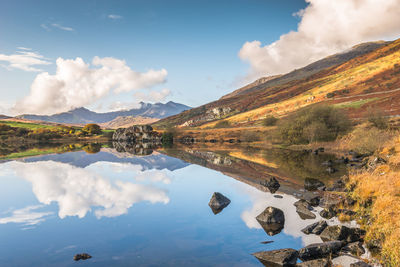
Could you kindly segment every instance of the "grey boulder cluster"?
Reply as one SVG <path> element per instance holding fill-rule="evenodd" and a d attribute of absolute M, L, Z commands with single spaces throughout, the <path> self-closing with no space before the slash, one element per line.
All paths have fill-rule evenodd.
<path fill-rule="evenodd" d="M 161 143 L 161 137 L 159 133 L 155 132 L 151 126 L 147 125 L 136 125 L 138 126 L 133 126 L 126 128 L 120 128 L 115 131 L 112 137 L 113 141 L 123 142 L 136 143 L 140 142 L 147 143 Z"/>

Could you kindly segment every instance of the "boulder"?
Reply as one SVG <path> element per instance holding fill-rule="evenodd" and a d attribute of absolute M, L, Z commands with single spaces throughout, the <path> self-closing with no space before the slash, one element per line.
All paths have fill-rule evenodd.
<path fill-rule="evenodd" d="M 296 267 L 331 267 L 331 261 L 328 259 L 317 259 L 315 260 L 307 261 L 297 264 Z"/>
<path fill-rule="evenodd" d="M 328 207 L 330 208 L 326 208 L 320 211 L 320 216 L 326 219 L 330 219 L 337 215 L 337 214 L 336 210 L 332 207 Z"/>
<path fill-rule="evenodd" d="M 372 265 L 368 264 L 363 261 L 358 261 L 358 262 L 350 264 L 350 267 L 372 267 Z"/>
<path fill-rule="evenodd" d="M 325 241 L 331 241 L 335 240 L 344 241 L 348 243 L 357 241 L 361 240 L 364 235 L 365 235 L 365 231 L 358 228 L 350 228 L 346 226 L 342 225 L 333 225 L 335 226 L 330 226 L 326 227 L 324 231 L 320 234 L 321 239 Z"/>
<path fill-rule="evenodd" d="M 332 167 L 328 167 L 326 170 L 326 172 L 330 173 L 328 174 L 332 174 L 338 171 L 336 169 Z"/>
<path fill-rule="evenodd" d="M 363 248 L 361 241 L 360 243 L 359 241 L 357 242 L 350 243 L 343 247 L 341 251 L 341 252 L 345 253 L 349 253 L 356 256 L 360 256 L 364 254 L 365 252 L 364 246 Z"/>
<path fill-rule="evenodd" d="M 303 233 L 308 234 L 314 234 L 319 235 L 327 226 L 327 222 L 323 220 L 320 221 L 315 223 L 314 223 L 308 226 L 301 230 Z"/>
<path fill-rule="evenodd" d="M 317 207 L 320 203 L 321 197 L 319 196 L 313 196 L 311 197 L 306 197 L 305 199 L 308 204 L 314 207 Z"/>
<path fill-rule="evenodd" d="M 314 229 L 318 224 L 320 222 L 316 222 L 314 223 L 309 225 L 302 229 L 301 232 L 303 232 L 305 234 L 311 234 Z"/>
<path fill-rule="evenodd" d="M 302 199 L 294 203 L 295 207 L 296 205 L 296 211 L 299 215 L 301 219 L 305 220 L 306 219 L 315 219 L 316 217 L 316 215 L 309 210 L 313 210 L 313 207 L 306 201 Z"/>
<path fill-rule="evenodd" d="M 325 258 L 332 254 L 336 254 L 341 249 L 343 245 L 343 241 L 328 241 L 330 242 L 318 243 L 309 245 L 299 250 L 299 258 L 303 261 L 313 260 L 316 259 Z"/>
<path fill-rule="evenodd" d="M 212 210 L 214 214 L 217 214 L 221 212 L 225 207 L 229 205 L 231 201 L 226 197 L 220 193 L 219 192 L 215 192 L 212 196 L 208 204 Z"/>
<path fill-rule="evenodd" d="M 317 226 L 313 229 L 311 233 L 316 235 L 320 235 L 327 226 L 328 226 L 326 221 L 322 220 L 318 222 Z"/>
<path fill-rule="evenodd" d="M 283 229 L 284 225 L 285 219 L 283 211 L 277 208 L 271 207 L 267 207 L 264 211 L 257 216 L 256 219 L 260 224 L 261 225 L 268 235 L 272 236 L 278 234 Z"/>
<path fill-rule="evenodd" d="M 78 254 L 74 255 L 73 259 L 76 261 L 82 260 L 86 260 L 92 258 L 92 256 L 86 253 L 81 253 L 83 254 Z"/>
<path fill-rule="evenodd" d="M 267 187 L 272 194 L 276 192 L 279 189 L 280 185 L 278 181 L 275 177 L 273 177 L 266 181 L 263 181 L 261 184 Z"/>
<path fill-rule="evenodd" d="M 298 253 L 296 250 L 292 249 L 288 248 L 290 249 L 281 249 L 277 250 L 267 251 L 258 252 L 253 254 L 263 265 L 268 266 L 295 266 L 298 257 Z"/>
<path fill-rule="evenodd" d="M 306 178 L 304 184 L 304 188 L 309 191 L 314 191 L 321 187 L 325 186 L 325 184 L 319 180 L 318 179 L 310 178 Z"/>

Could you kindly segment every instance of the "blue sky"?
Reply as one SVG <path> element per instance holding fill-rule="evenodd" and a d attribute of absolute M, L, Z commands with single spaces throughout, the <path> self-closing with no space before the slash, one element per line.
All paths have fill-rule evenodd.
<path fill-rule="evenodd" d="M 164 68 L 168 71 L 167 82 L 154 88 L 168 88 L 172 93 L 165 99 L 184 103 L 194 107 L 218 98 L 234 89 L 239 84 L 240 78 L 246 74 L 247 65 L 239 59 L 238 54 L 241 47 L 246 41 L 259 40 L 264 43 L 269 43 L 279 38 L 282 33 L 295 29 L 299 19 L 292 14 L 307 5 L 302 0 L 257 0 L 237 1 L 233 0 L 221 1 L 167 1 L 163 0 L 137 1 L 12 1 L 2 1 L 0 12 L 0 54 L 12 54 L 20 47 L 27 47 L 47 58 L 52 64 L 39 67 L 53 75 L 56 69 L 55 60 L 59 57 L 70 60 L 80 56 L 85 62 L 90 62 L 95 56 L 122 59 L 135 71 Z M 2 102 L 12 103 L 28 94 L 33 80 L 38 73 L 14 69 L 0 68 L 0 92 Z M 106 104 L 115 100 L 134 98 L 130 92 L 116 96 L 110 95 L 103 100 Z M 64 30 L 51 25 L 54 24 L 74 30 Z M 109 15 L 122 16 L 113 19 Z M 96 109 L 98 101 L 91 106 Z"/>
<path fill-rule="evenodd" d="M 289 72 L 326 56 L 342 51 L 362 42 L 378 40 L 393 40 L 400 36 L 400 2 L 396 0 L 258 0 L 145 0 L 119 1 L 71 0 L 67 1 L 41 0 L 8 0 L 0 3 L 0 113 L 15 114 L 25 113 L 50 114 L 65 111 L 75 107 L 83 106 L 99 111 L 105 111 L 133 107 L 137 102 L 174 101 L 195 107 L 214 100 L 246 83 L 265 76 Z"/>

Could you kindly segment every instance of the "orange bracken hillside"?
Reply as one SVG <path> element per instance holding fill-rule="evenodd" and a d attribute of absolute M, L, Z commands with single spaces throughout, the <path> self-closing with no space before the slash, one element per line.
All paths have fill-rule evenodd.
<path fill-rule="evenodd" d="M 159 121 L 155 125 L 159 127 L 178 126 L 190 126 L 213 127 L 219 120 L 227 120 L 234 126 L 251 124 L 258 120 L 264 119 L 267 115 L 283 116 L 305 106 L 320 102 L 346 109 L 351 117 L 356 118 L 364 116 L 367 109 L 376 107 L 387 115 L 400 115 L 400 39 L 392 42 L 383 43 L 361 53 L 348 55 L 348 60 L 324 69 L 315 68 L 311 71 L 295 70 L 300 74 L 293 76 L 291 73 L 278 77 L 281 82 L 277 82 L 273 79 L 268 81 L 264 84 L 258 85 L 254 92 L 249 90 L 245 93 L 222 99 Z M 323 64 L 319 63 L 319 66 L 327 66 Z M 284 77 L 291 74 L 291 78 Z M 316 62 L 304 68 L 308 68 Z"/>

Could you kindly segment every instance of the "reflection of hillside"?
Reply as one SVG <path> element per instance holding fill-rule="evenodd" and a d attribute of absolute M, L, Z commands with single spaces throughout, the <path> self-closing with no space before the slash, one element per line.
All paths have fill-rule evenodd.
<path fill-rule="evenodd" d="M 322 162 L 334 158 L 334 156 L 326 154 L 319 156 L 308 154 L 302 152 L 277 149 L 264 150 L 254 149 L 240 149 L 233 150 L 231 147 L 228 151 L 224 150 L 210 151 L 210 148 L 206 151 L 199 148 L 182 148 L 178 149 L 171 149 L 160 151 L 175 158 L 176 157 L 190 163 L 199 165 L 219 171 L 229 176 L 253 186 L 263 191 L 268 191 L 268 189 L 260 183 L 272 177 L 277 177 L 281 185 L 279 191 L 291 194 L 303 188 L 305 178 L 310 177 L 316 178 L 328 181 L 341 175 L 342 171 L 334 174 L 328 174 L 325 170 L 326 168 L 322 166 Z"/>

